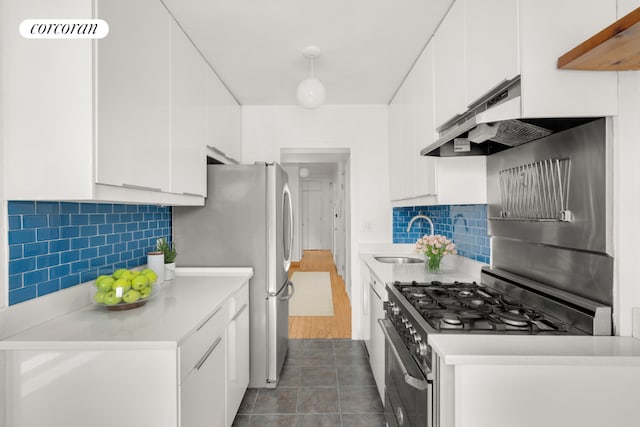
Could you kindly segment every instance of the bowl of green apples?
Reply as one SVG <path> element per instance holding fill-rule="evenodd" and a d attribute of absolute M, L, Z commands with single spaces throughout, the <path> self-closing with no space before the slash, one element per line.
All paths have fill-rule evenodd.
<path fill-rule="evenodd" d="M 157 279 L 156 273 L 150 269 L 138 270 L 118 269 L 111 275 L 102 275 L 97 278 L 91 288 L 91 299 L 94 304 L 107 307 L 109 310 L 116 311 L 132 309 L 143 305 L 155 294 L 154 290 Z"/>

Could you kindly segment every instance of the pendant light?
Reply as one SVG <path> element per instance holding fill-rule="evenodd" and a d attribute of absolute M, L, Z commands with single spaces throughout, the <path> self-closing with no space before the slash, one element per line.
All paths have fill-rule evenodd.
<path fill-rule="evenodd" d="M 310 109 L 315 109 L 323 103 L 325 99 L 325 89 L 323 84 L 314 75 L 314 58 L 320 55 L 320 49 L 315 46 L 306 46 L 302 52 L 303 56 L 309 59 L 310 65 L 310 77 L 300 82 L 297 88 L 297 99 L 300 105 Z"/>

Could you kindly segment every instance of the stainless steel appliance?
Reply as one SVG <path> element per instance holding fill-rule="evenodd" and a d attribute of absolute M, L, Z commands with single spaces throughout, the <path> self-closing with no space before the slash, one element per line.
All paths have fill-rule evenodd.
<path fill-rule="evenodd" d="M 436 156 L 440 157 L 490 155 L 579 125 L 588 122 L 590 118 L 527 118 L 522 116 L 521 109 L 521 86 L 520 75 L 511 80 L 502 82 L 485 95 L 469 106 L 467 111 L 453 118 L 438 128 L 439 136 L 437 140 L 421 150 L 420 155 Z"/>
<path fill-rule="evenodd" d="M 481 283 L 406 282 L 387 285 L 389 302 L 385 305 L 386 318 L 379 321 L 387 339 L 385 411 L 389 426 L 439 426 L 439 358 L 429 345 L 430 334 L 439 334 L 610 335 L 612 331 L 613 260 L 609 255 L 607 185 L 607 138 L 609 131 L 607 119 L 597 119 L 568 130 L 489 156 L 487 160 L 488 186 L 488 226 L 492 249 L 492 266 L 482 269 Z"/>
<path fill-rule="evenodd" d="M 173 211 L 174 240 L 180 252 L 177 262 L 177 266 L 211 266 L 220 267 L 251 266 L 254 270 L 254 276 L 250 281 L 250 387 L 276 387 L 288 348 L 288 301 L 294 290 L 293 285 L 288 279 L 293 239 L 293 223 L 291 198 L 286 172 L 277 164 L 256 164 L 252 165 L 209 165 L 207 179 L 208 183 L 206 203 L 204 207 L 175 207 Z"/>

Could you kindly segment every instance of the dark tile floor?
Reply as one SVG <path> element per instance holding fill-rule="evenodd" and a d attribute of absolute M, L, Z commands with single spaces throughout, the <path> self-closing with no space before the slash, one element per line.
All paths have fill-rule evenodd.
<path fill-rule="evenodd" d="M 289 427 L 385 427 L 383 406 L 378 394 L 370 368 L 363 342 L 344 339 L 306 340 L 292 339 L 289 342 L 289 352 L 283 368 L 280 381 L 276 389 L 248 389 L 232 426 Z"/>

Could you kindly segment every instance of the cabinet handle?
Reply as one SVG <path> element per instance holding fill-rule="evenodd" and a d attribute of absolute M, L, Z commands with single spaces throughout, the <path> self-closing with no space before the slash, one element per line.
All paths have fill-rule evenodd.
<path fill-rule="evenodd" d="M 187 192 L 183 192 L 182 194 L 188 196 L 203 197 L 203 195 L 201 194 Z"/>
<path fill-rule="evenodd" d="M 124 183 L 121 185 L 126 188 L 141 190 L 158 192 L 162 192 L 162 189 L 158 188 L 143 186 Z"/>
<path fill-rule="evenodd" d="M 211 354 L 215 349 L 221 341 L 222 339 L 221 337 L 217 337 L 217 338 L 210 348 L 207 351 L 197 364 L 196 364 L 194 369 L 199 370 L 207 360 Z"/>
<path fill-rule="evenodd" d="M 237 318 L 242 312 L 246 307 L 247 309 L 248 304 L 244 304 L 240 309 L 234 316 L 231 320 L 230 322 L 232 322 L 236 320 Z"/>
<path fill-rule="evenodd" d="M 205 324 L 219 312 L 222 307 L 220 307 L 212 314 L 198 327 L 196 331 L 198 331 L 203 328 Z"/>
<path fill-rule="evenodd" d="M 371 289 L 373 292 L 378 298 L 378 299 L 382 300 L 381 296 L 377 293 L 374 287 L 375 281 L 374 282 L 369 284 Z"/>

